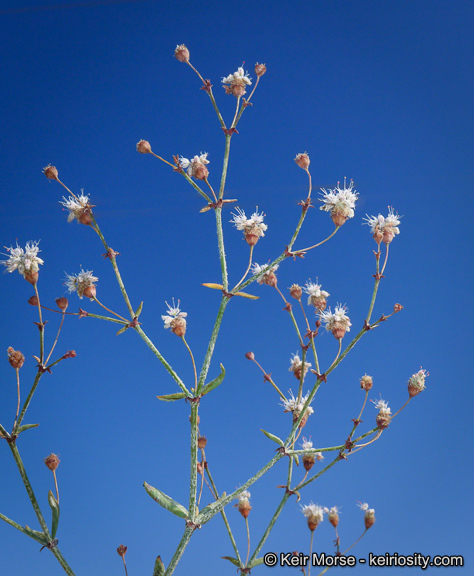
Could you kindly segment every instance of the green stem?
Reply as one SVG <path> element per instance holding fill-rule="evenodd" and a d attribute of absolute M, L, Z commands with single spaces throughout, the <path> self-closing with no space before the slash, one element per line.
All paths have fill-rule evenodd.
<path fill-rule="evenodd" d="M 212 199 L 194 182 L 191 177 L 189 177 L 187 173 L 183 170 L 181 173 L 192 187 L 210 204 L 212 204 Z"/>
<path fill-rule="evenodd" d="M 376 268 L 375 283 L 370 304 L 368 313 L 366 318 L 366 322 L 369 323 L 373 310 L 376 298 L 377 293 L 381 278 L 379 277 L 380 259 L 381 252 L 380 249 L 380 245 L 378 245 L 378 251 L 376 254 Z"/>
<path fill-rule="evenodd" d="M 27 409 L 28 409 L 30 403 L 41 378 L 43 372 L 38 371 L 34 381 L 31 389 L 26 399 L 17 421 L 16 430 L 20 426 Z"/>
<path fill-rule="evenodd" d="M 37 286 L 37 283 L 34 284 L 35 292 L 36 296 L 38 304 L 37 303 L 38 308 L 39 318 L 40 343 L 40 364 L 43 365 L 44 357 L 44 329 L 45 325 L 42 320 L 41 306 L 40 301 L 39 294 Z"/>
<path fill-rule="evenodd" d="M 114 318 L 108 317 L 87 312 L 87 317 L 91 317 L 93 318 L 100 319 L 120 324 L 120 325 L 124 326 L 128 324 L 128 322 Z"/>
<path fill-rule="evenodd" d="M 196 514 L 197 477 L 198 446 L 198 435 L 197 431 L 198 427 L 197 421 L 198 415 L 198 410 L 199 406 L 197 402 L 193 402 L 191 405 L 191 436 L 190 440 L 191 452 L 190 475 L 190 485 L 189 508 L 189 515 L 191 522 L 195 522 Z"/>
<path fill-rule="evenodd" d="M 172 558 L 163 576 L 171 576 L 173 573 L 188 544 L 194 531 L 193 527 L 186 526 L 184 533 Z"/>
<path fill-rule="evenodd" d="M 285 492 L 282 499 L 270 521 L 261 539 L 252 555 L 250 559 L 250 563 L 252 563 L 258 555 L 265 543 L 271 531 L 286 503 L 290 496 L 289 492 Z"/>
<path fill-rule="evenodd" d="M 218 242 L 219 257 L 221 266 L 221 270 L 223 290 L 227 292 L 228 290 L 228 277 L 226 260 L 224 242 L 222 226 L 222 207 L 215 208 L 216 226 Z"/>
<path fill-rule="evenodd" d="M 194 376 L 195 385 L 194 386 L 194 390 L 196 393 L 197 385 L 197 377 L 196 366 L 193 354 L 184 336 L 182 336 L 183 343 L 184 343 L 190 355 L 192 361 Z"/>
<path fill-rule="evenodd" d="M 219 199 L 222 199 L 224 194 L 226 179 L 228 168 L 228 164 L 230 152 L 231 135 L 227 134 L 226 133 L 225 149 L 224 153 L 223 166 L 220 185 L 219 192 Z"/>

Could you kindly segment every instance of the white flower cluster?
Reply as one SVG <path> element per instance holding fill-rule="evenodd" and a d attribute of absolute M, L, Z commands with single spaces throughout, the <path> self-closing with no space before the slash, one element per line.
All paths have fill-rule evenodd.
<path fill-rule="evenodd" d="M 245 87 L 251 85 L 251 80 L 247 73 L 244 71 L 243 67 L 239 67 L 237 71 L 223 78 L 222 80 L 226 93 L 227 94 L 231 94 L 237 97 L 243 96 L 246 92 Z"/>
<path fill-rule="evenodd" d="M 333 189 L 326 190 L 322 187 L 323 196 L 320 200 L 324 204 L 319 208 L 322 210 L 330 213 L 334 223 L 338 226 L 342 225 L 348 218 L 352 218 L 354 215 L 354 210 L 358 195 L 353 189 L 353 180 L 350 181 L 349 187 L 346 187 L 346 179 L 342 190 L 339 186 L 339 184 Z"/>
<path fill-rule="evenodd" d="M 388 406 L 388 402 L 383 400 L 384 399 L 380 399 L 376 401 L 371 401 L 373 402 L 376 409 L 380 411 L 378 412 L 384 415 L 384 416 L 388 416 L 391 414 L 391 410 Z"/>
<path fill-rule="evenodd" d="M 248 219 L 244 211 L 237 207 L 236 210 L 237 214 L 232 213 L 233 218 L 230 222 L 234 224 L 238 230 L 246 232 L 247 231 L 257 229 L 259 232 L 259 236 L 263 237 L 265 232 L 269 227 L 263 222 L 265 214 L 263 212 L 258 214 L 258 206 L 254 213 Z"/>
<path fill-rule="evenodd" d="M 335 328 L 343 328 L 346 332 L 350 331 L 350 326 L 352 325 L 348 316 L 345 314 L 348 310 L 345 306 L 337 305 L 335 309 L 334 313 L 332 313 L 330 308 L 326 311 L 321 312 L 321 319 L 325 322 L 326 326 L 325 327 L 327 331 L 334 331 Z"/>
<path fill-rule="evenodd" d="M 180 160 L 179 160 L 181 168 L 186 171 L 189 177 L 195 177 L 199 179 L 205 179 L 208 174 L 208 169 L 204 166 L 210 163 L 207 159 L 208 153 L 202 153 L 198 156 L 195 156 L 190 160 L 181 156 Z M 203 178 L 199 176 L 205 176 Z"/>
<path fill-rule="evenodd" d="M 327 508 L 320 506 L 311 502 L 310 504 L 305 506 L 301 505 L 303 514 L 306 518 L 310 518 L 317 524 L 321 523 L 324 518 L 324 513 L 328 512 Z"/>
<path fill-rule="evenodd" d="M 16 270 L 24 276 L 38 272 L 39 268 L 44 262 L 42 259 L 37 256 L 38 252 L 40 251 L 38 247 L 39 242 L 26 242 L 25 250 L 17 245 L 15 248 L 11 247 L 7 249 L 9 256 L 8 260 L 2 262 L 2 264 L 6 266 L 8 272 L 13 272 Z"/>
<path fill-rule="evenodd" d="M 161 316 L 164 323 L 164 329 L 172 328 L 172 322 L 179 318 L 186 326 L 186 320 L 183 319 L 187 317 L 187 312 L 182 312 L 179 307 L 181 301 L 178 301 L 178 306 L 175 306 L 175 303 L 173 299 L 173 308 L 166 302 L 167 307 L 168 305 L 168 314 Z"/>
<path fill-rule="evenodd" d="M 263 272 L 265 273 L 257 280 L 259 284 L 265 283 L 269 276 L 275 272 L 278 269 L 279 265 L 270 266 L 269 264 L 261 265 L 257 263 L 253 263 L 251 269 L 253 275 L 255 276 Z"/>
<path fill-rule="evenodd" d="M 285 412 L 292 412 L 295 416 L 299 417 L 308 398 L 310 393 L 309 392 L 298 401 L 294 396 L 292 390 L 289 389 L 290 399 L 281 401 Z M 308 406 L 304 416 L 306 417 L 314 413 L 313 407 Z"/>
<path fill-rule="evenodd" d="M 291 359 L 290 361 L 291 365 L 290 366 L 289 371 L 294 372 L 297 376 L 299 380 L 301 376 L 301 370 L 303 365 L 302 361 L 299 356 L 296 352 Z M 306 375 L 311 365 L 310 363 L 305 361 L 304 371 L 304 375 Z M 299 372 L 299 375 L 296 374 Z"/>
<path fill-rule="evenodd" d="M 91 296 L 87 293 L 87 289 L 93 287 L 95 282 L 98 282 L 98 277 L 93 276 L 92 271 L 85 271 L 81 269 L 81 272 L 75 275 L 65 275 L 67 276 L 65 284 L 68 289 L 69 293 L 76 292 L 81 300 L 85 294 L 87 298 Z M 83 293 L 86 291 L 86 294 Z"/>
<path fill-rule="evenodd" d="M 90 208 L 89 200 L 89 196 L 84 195 L 81 191 L 81 194 L 77 197 L 70 196 L 66 199 L 64 196 L 62 201 L 59 202 L 69 211 L 68 222 L 70 222 L 75 219 L 79 221 L 84 214 L 84 211 Z"/>

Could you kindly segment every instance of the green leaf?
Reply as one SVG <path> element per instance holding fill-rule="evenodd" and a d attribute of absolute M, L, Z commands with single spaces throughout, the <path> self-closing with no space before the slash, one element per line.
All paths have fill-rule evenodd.
<path fill-rule="evenodd" d="M 58 527 L 60 511 L 58 502 L 53 494 L 51 490 L 48 493 L 48 502 L 51 508 L 52 512 L 52 523 L 51 534 L 53 540 L 56 535 Z"/>
<path fill-rule="evenodd" d="M 201 394 L 203 396 L 218 387 L 222 382 L 224 378 L 226 373 L 224 368 L 222 364 L 220 364 L 221 372 L 217 377 L 203 387 Z"/>
<path fill-rule="evenodd" d="M 31 428 L 35 428 L 39 426 L 39 424 L 27 424 L 21 426 L 16 430 L 16 434 L 19 434 L 24 431 Z"/>
<path fill-rule="evenodd" d="M 229 561 L 236 566 L 240 568 L 240 562 L 235 558 L 229 556 L 225 556 L 220 558 L 225 559 Z"/>
<path fill-rule="evenodd" d="M 248 294 L 244 292 L 236 292 L 235 295 L 243 297 L 249 299 L 255 300 L 260 298 L 259 296 L 255 296 L 250 294 Z"/>
<path fill-rule="evenodd" d="M 43 532 L 41 532 L 31 529 L 29 526 L 25 525 L 25 526 L 22 530 L 23 532 L 38 542 L 43 545 L 47 545 L 47 541 L 46 537 Z"/>
<path fill-rule="evenodd" d="M 188 510 L 183 506 L 174 500 L 170 497 L 159 490 L 144 482 L 145 489 L 150 496 L 160 505 L 174 514 L 184 519 L 188 519 Z"/>
<path fill-rule="evenodd" d="M 182 399 L 186 397 L 186 393 L 175 393 L 171 394 L 158 396 L 156 397 L 160 400 L 169 402 L 178 400 Z"/>
<path fill-rule="evenodd" d="M 135 316 L 137 319 L 140 315 L 142 311 L 143 307 L 143 301 L 142 301 L 139 306 L 136 312 L 135 311 Z"/>
<path fill-rule="evenodd" d="M 117 332 L 116 335 L 119 335 L 125 332 L 130 326 L 128 325 L 124 327 Z"/>
<path fill-rule="evenodd" d="M 260 565 L 264 563 L 264 559 L 262 558 L 256 558 L 248 565 L 248 569 L 249 567 L 250 569 L 256 566 Z"/>
<path fill-rule="evenodd" d="M 294 460 L 297 466 L 299 466 L 299 459 L 297 454 L 294 454 L 290 456 L 294 459 Z"/>
<path fill-rule="evenodd" d="M 163 576 L 165 572 L 165 567 L 163 561 L 162 561 L 160 556 L 158 556 L 155 562 L 153 576 Z"/>
<path fill-rule="evenodd" d="M 196 520 L 196 523 L 204 524 L 214 517 L 215 514 L 211 514 L 214 509 L 218 506 L 227 495 L 225 491 L 219 498 L 219 499 L 213 502 L 201 510 L 201 512 Z"/>
<path fill-rule="evenodd" d="M 284 445 L 284 442 L 278 437 L 262 429 L 261 430 L 265 435 L 266 437 L 275 442 L 281 447 L 285 446 Z"/>

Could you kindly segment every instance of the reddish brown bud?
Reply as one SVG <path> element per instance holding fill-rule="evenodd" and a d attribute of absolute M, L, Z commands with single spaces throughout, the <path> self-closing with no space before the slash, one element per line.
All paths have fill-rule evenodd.
<path fill-rule="evenodd" d="M 360 379 L 361 390 L 362 389 L 366 391 L 367 391 L 371 389 L 373 385 L 373 381 L 372 377 L 366 374 Z"/>
<path fill-rule="evenodd" d="M 179 61 L 185 63 L 189 62 L 190 57 L 190 53 L 187 47 L 183 44 L 177 46 L 174 53 L 174 57 Z"/>
<path fill-rule="evenodd" d="M 310 160 L 308 155 L 305 151 L 305 153 L 300 153 L 295 157 L 295 161 L 298 166 L 303 169 L 306 170 L 308 169 L 310 164 Z"/>
<path fill-rule="evenodd" d="M 29 297 L 28 303 L 33 306 L 38 306 L 39 301 L 36 295 Z"/>
<path fill-rule="evenodd" d="M 201 462 L 197 462 L 197 472 L 199 475 L 203 475 L 204 473 L 204 467 L 202 463 Z"/>
<path fill-rule="evenodd" d="M 266 68 L 265 64 L 261 64 L 257 63 L 255 65 L 255 73 L 257 77 L 259 77 L 263 76 L 266 72 L 267 69 Z"/>
<path fill-rule="evenodd" d="M 123 560 L 127 551 L 128 547 L 123 545 L 120 545 L 117 549 L 118 556 L 119 555 Z"/>
<path fill-rule="evenodd" d="M 25 280 L 27 280 L 30 284 L 34 285 L 37 283 L 39 275 L 37 271 L 33 272 L 31 272 L 24 275 Z"/>
<path fill-rule="evenodd" d="M 338 322 L 336 322 L 333 327 L 331 332 L 336 339 L 339 340 L 343 338 L 346 332 L 346 326 Z"/>
<path fill-rule="evenodd" d="M 245 355 L 245 357 L 249 360 L 253 361 L 255 357 L 253 352 L 247 352 Z"/>
<path fill-rule="evenodd" d="M 339 523 L 339 517 L 338 513 L 333 511 L 334 510 L 330 510 L 328 514 L 328 518 L 330 523 L 331 523 L 334 528 L 338 528 L 337 527 Z"/>
<path fill-rule="evenodd" d="M 397 313 L 403 309 L 403 307 L 402 305 L 397 303 L 398 304 L 395 304 L 393 309 L 393 313 Z"/>
<path fill-rule="evenodd" d="M 141 140 L 137 143 L 136 148 L 138 152 L 144 154 L 151 153 L 152 151 L 151 146 L 149 142 L 145 140 Z"/>
<path fill-rule="evenodd" d="M 376 419 L 376 423 L 378 427 L 378 428 L 382 430 L 387 428 L 389 425 L 391 420 L 391 416 L 390 413 L 384 412 L 382 411 L 377 414 Z"/>
<path fill-rule="evenodd" d="M 248 517 L 252 508 L 250 504 L 248 499 L 240 499 L 239 502 L 238 507 L 239 511 L 244 518 Z"/>
<path fill-rule="evenodd" d="M 276 275 L 272 272 L 265 274 L 264 275 L 261 283 L 264 284 L 268 285 L 272 287 L 276 287 L 277 285 L 277 279 Z"/>
<path fill-rule="evenodd" d="M 51 165 L 49 165 L 42 169 L 44 174 L 48 179 L 57 180 L 58 180 L 58 171 L 56 167 Z"/>
<path fill-rule="evenodd" d="M 68 306 L 68 299 L 65 297 L 59 297 L 61 298 L 57 298 L 55 301 L 59 309 L 65 312 Z"/>
<path fill-rule="evenodd" d="M 301 287 L 297 284 L 294 284 L 289 288 L 290 294 L 294 299 L 299 300 L 301 297 L 303 292 Z"/>
<path fill-rule="evenodd" d="M 46 465 L 47 466 L 49 470 L 54 471 L 58 468 L 60 461 L 59 457 L 53 453 L 44 459 L 45 466 Z"/>
<path fill-rule="evenodd" d="M 14 369 L 18 370 L 23 366 L 25 359 L 24 355 L 19 351 L 15 351 L 11 346 L 7 350 L 9 356 L 8 360 L 10 364 Z"/>
<path fill-rule="evenodd" d="M 343 225 L 347 220 L 347 216 L 342 213 L 338 212 L 333 212 L 335 213 L 331 213 L 331 218 L 334 224 L 339 227 Z"/>
<path fill-rule="evenodd" d="M 91 285 L 84 288 L 83 292 L 83 296 L 90 299 L 95 298 L 96 294 L 96 287 L 95 285 Z"/>
<path fill-rule="evenodd" d="M 207 438 L 203 436 L 199 436 L 198 439 L 198 447 L 199 449 L 203 449 L 206 447 L 207 443 Z"/>
<path fill-rule="evenodd" d="M 304 454 L 302 458 L 303 464 L 306 471 L 310 471 L 313 466 L 315 462 L 315 458 L 314 455 L 310 454 Z"/>
<path fill-rule="evenodd" d="M 383 236 L 383 234 L 377 226 L 374 232 L 373 237 L 373 238 L 378 245 L 382 242 Z"/>
<path fill-rule="evenodd" d="M 260 234 L 255 233 L 252 231 L 248 232 L 244 232 L 244 237 L 246 241 L 249 246 L 255 246 L 259 239 L 260 235 Z"/>
<path fill-rule="evenodd" d="M 84 208 L 78 216 L 77 215 L 77 220 L 82 224 L 87 225 L 91 225 L 92 223 L 91 211 L 90 208 Z"/>
<path fill-rule="evenodd" d="M 205 165 L 201 163 L 198 163 L 194 165 L 193 172 L 193 176 L 197 179 L 202 181 L 206 180 L 209 174 L 209 170 L 208 169 Z"/>
<path fill-rule="evenodd" d="M 171 331 L 175 334 L 180 337 L 184 336 L 186 332 L 186 321 L 182 318 L 177 317 L 172 320 L 170 324 Z"/>
<path fill-rule="evenodd" d="M 373 510 L 368 510 L 365 514 L 364 521 L 366 530 L 367 530 L 373 526 L 376 520 L 375 515 Z"/>
<path fill-rule="evenodd" d="M 77 357 L 76 356 L 76 352 L 73 350 L 69 350 L 71 351 L 67 351 L 66 354 L 61 358 L 66 359 Z"/>

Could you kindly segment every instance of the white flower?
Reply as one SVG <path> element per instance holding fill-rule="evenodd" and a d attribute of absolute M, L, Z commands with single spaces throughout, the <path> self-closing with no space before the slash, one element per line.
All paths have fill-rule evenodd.
<path fill-rule="evenodd" d="M 268 264 L 262 266 L 257 263 L 253 263 L 251 269 L 254 276 L 264 272 L 262 276 L 257 280 L 259 284 L 267 283 L 271 279 L 275 272 L 278 268 L 278 265 L 271 266 Z"/>
<path fill-rule="evenodd" d="M 196 155 L 192 160 L 182 157 L 178 160 L 182 169 L 186 171 L 189 177 L 195 177 L 199 179 L 205 179 L 208 174 L 208 169 L 204 166 L 210 163 L 207 159 L 208 153 L 202 153 L 198 156 Z"/>
<path fill-rule="evenodd" d="M 310 504 L 305 506 L 301 505 L 302 511 L 305 517 L 310 518 L 318 524 L 322 522 L 324 518 L 324 514 L 326 510 L 324 507 L 318 505 L 311 502 Z"/>
<path fill-rule="evenodd" d="M 359 194 L 354 191 L 353 193 L 353 180 L 350 181 L 349 187 L 346 187 L 346 178 L 344 181 L 344 188 L 342 189 L 338 186 L 332 190 L 326 190 L 322 188 L 323 198 L 319 200 L 324 203 L 319 209 L 330 213 L 334 223 L 338 226 L 341 226 L 348 218 L 352 218 L 354 215 L 354 208 Z"/>
<path fill-rule="evenodd" d="M 250 492 L 246 490 L 245 490 L 243 491 L 242 491 L 236 499 L 237 499 L 240 501 L 248 501 L 251 496 Z"/>
<path fill-rule="evenodd" d="M 374 404 L 375 408 L 385 415 L 389 415 L 391 414 L 391 410 L 388 406 L 388 402 L 383 400 L 383 399 L 376 400 L 378 401 L 372 400 Z"/>
<path fill-rule="evenodd" d="M 314 306 L 320 310 L 324 310 L 326 305 L 326 298 L 331 295 L 325 290 L 321 290 L 321 285 L 311 282 L 311 280 L 308 280 L 305 285 L 304 292 L 308 295 L 308 299 L 307 303 Z"/>
<path fill-rule="evenodd" d="M 284 412 L 292 412 L 298 418 L 309 396 L 310 392 L 309 392 L 298 401 L 294 396 L 292 390 L 289 389 L 290 399 L 286 400 L 287 399 L 283 400 L 281 404 L 284 408 Z M 310 406 L 306 409 L 305 416 L 308 416 L 314 413 L 314 409 Z"/>
<path fill-rule="evenodd" d="M 393 240 L 394 236 L 400 233 L 398 226 L 400 225 L 399 215 L 393 212 L 393 208 L 389 207 L 389 212 L 387 217 L 385 217 L 380 214 L 377 216 L 372 216 L 366 215 L 365 219 L 370 228 L 375 240 L 379 243 L 382 241 L 387 244 Z"/>
<path fill-rule="evenodd" d="M 299 356 L 297 352 L 296 354 L 293 354 L 293 356 L 290 361 L 291 365 L 290 366 L 289 371 L 294 372 L 295 376 L 299 379 L 301 378 L 302 361 Z M 311 365 L 310 363 L 305 361 L 304 372 L 305 377 Z"/>
<path fill-rule="evenodd" d="M 369 509 L 369 505 L 366 503 L 357 502 L 357 506 L 363 511 L 367 511 Z"/>
<path fill-rule="evenodd" d="M 179 307 L 180 303 L 178 299 L 178 306 L 175 305 L 174 298 L 173 301 L 173 308 L 166 302 L 165 302 L 168 307 L 168 314 L 161 316 L 164 323 L 164 329 L 172 328 L 172 322 L 178 318 L 186 325 L 186 320 L 183 319 L 187 316 L 187 312 L 181 312 Z"/>
<path fill-rule="evenodd" d="M 408 389 L 410 397 L 417 395 L 425 389 L 425 378 L 429 376 L 429 373 L 421 368 L 418 372 L 412 375 L 408 382 Z"/>
<path fill-rule="evenodd" d="M 311 440 L 306 440 L 305 436 L 304 438 L 303 436 L 303 441 L 301 444 L 303 450 L 310 450 L 313 446 L 313 444 Z"/>
<path fill-rule="evenodd" d="M 324 460 L 324 456 L 323 456 L 322 452 L 316 452 L 315 454 L 315 458 L 319 461 L 320 461 Z"/>
<path fill-rule="evenodd" d="M 83 223 L 89 223 L 82 220 L 86 219 L 91 220 L 89 215 L 91 207 L 89 203 L 89 196 L 84 195 L 82 190 L 81 193 L 78 197 L 70 196 L 66 199 L 64 196 L 62 201 L 59 202 L 69 211 L 68 220 L 69 223 L 75 219 Z"/>
<path fill-rule="evenodd" d="M 326 311 L 321 312 L 321 318 L 326 324 L 326 330 L 331 332 L 338 338 L 342 337 L 344 333 L 350 331 L 350 326 L 352 325 L 349 318 L 345 313 L 348 309 L 347 310 L 346 306 L 337 305 L 333 314 L 330 309 Z"/>
<path fill-rule="evenodd" d="M 236 226 L 237 230 L 244 231 L 244 235 L 253 234 L 259 237 L 263 237 L 265 232 L 269 227 L 263 222 L 265 214 L 263 212 L 258 214 L 258 206 L 251 217 L 247 218 L 245 212 L 238 207 L 236 207 L 236 214 L 232 213 L 233 218 L 230 222 Z"/>
<path fill-rule="evenodd" d="M 65 283 L 70 293 L 77 291 L 79 298 L 82 299 L 84 295 L 90 298 L 91 296 L 91 290 L 86 289 L 94 287 L 94 282 L 98 282 L 98 277 L 93 276 L 92 271 L 85 271 L 81 269 L 81 272 L 75 275 L 70 275 L 66 274 L 67 278 Z M 86 294 L 83 293 L 86 291 Z"/>
<path fill-rule="evenodd" d="M 0 262 L 7 267 L 6 271 L 11 273 L 16 270 L 25 277 L 25 276 L 39 271 L 39 265 L 43 265 L 44 261 L 36 255 L 40 251 L 38 247 L 39 241 L 36 242 L 26 242 L 25 250 L 17 245 L 15 248 L 11 247 L 7 249 L 9 256 L 8 260 Z"/>
<path fill-rule="evenodd" d="M 241 66 L 237 71 L 227 76 L 222 79 L 226 93 L 227 94 L 232 94 L 237 97 L 243 96 L 246 92 L 245 87 L 251 85 L 251 81 L 248 75 Z"/>

